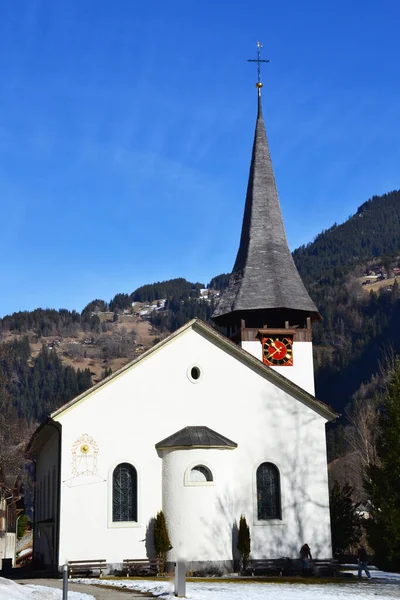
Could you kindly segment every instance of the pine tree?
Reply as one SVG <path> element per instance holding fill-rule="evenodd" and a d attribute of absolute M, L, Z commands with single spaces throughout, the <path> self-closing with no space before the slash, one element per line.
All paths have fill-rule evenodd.
<path fill-rule="evenodd" d="M 173 548 L 170 541 L 166 522 L 164 514 L 161 510 L 157 515 L 154 521 L 154 545 L 156 552 L 158 558 L 160 562 L 160 571 L 165 573 L 166 559 L 166 553 Z"/>
<path fill-rule="evenodd" d="M 400 422 L 400 360 L 397 359 L 383 402 L 377 446 L 378 464 L 368 466 L 366 470 L 365 489 L 371 504 L 371 518 L 367 520 L 366 524 L 369 543 L 376 553 L 376 564 L 382 568 L 398 571 L 400 570 Z"/>
<path fill-rule="evenodd" d="M 251 541 L 249 528 L 245 516 L 241 515 L 239 524 L 238 535 L 237 548 L 240 554 L 242 566 L 243 571 L 245 571 L 248 565 L 251 547 Z"/>
<path fill-rule="evenodd" d="M 112 373 L 112 371 L 111 367 L 105 367 L 105 369 L 104 369 L 102 377 L 105 378 L 109 377 Z"/>
<path fill-rule="evenodd" d="M 355 504 L 352 499 L 353 489 L 347 482 L 342 488 L 336 481 L 330 492 L 330 509 L 333 551 L 335 555 L 343 554 L 352 547 L 359 543 L 361 535 L 361 527 L 360 518 L 357 512 L 358 504 Z"/>

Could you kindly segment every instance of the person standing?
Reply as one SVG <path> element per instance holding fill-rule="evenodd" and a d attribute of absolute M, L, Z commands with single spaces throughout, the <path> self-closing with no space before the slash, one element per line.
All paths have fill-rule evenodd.
<path fill-rule="evenodd" d="M 371 575 L 369 569 L 368 571 L 367 562 L 367 554 L 365 548 L 362 546 L 360 546 L 357 557 L 358 559 L 358 578 L 362 578 L 362 571 L 364 570 L 366 574 L 368 579 L 371 579 Z"/>
<path fill-rule="evenodd" d="M 309 574 L 310 566 L 310 565 L 309 561 L 313 559 L 311 553 L 310 548 L 306 542 L 301 548 L 300 551 L 300 558 L 302 563 L 302 567 L 303 575 L 305 575 Z"/>

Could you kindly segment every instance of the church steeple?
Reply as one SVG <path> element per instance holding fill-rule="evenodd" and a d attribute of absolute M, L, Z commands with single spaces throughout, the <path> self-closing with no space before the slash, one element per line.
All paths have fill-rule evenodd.
<path fill-rule="evenodd" d="M 288 322 L 295 327 L 306 327 L 306 324 L 321 318 L 302 281 L 295 265 L 287 242 L 262 113 L 261 90 L 262 84 L 260 78 L 257 84 L 258 96 L 258 110 L 250 170 L 239 249 L 229 282 L 212 317 L 218 325 L 228 327 L 231 331 L 240 327 L 244 319 L 246 327 L 284 327 Z M 258 67 L 261 62 L 258 54 Z"/>

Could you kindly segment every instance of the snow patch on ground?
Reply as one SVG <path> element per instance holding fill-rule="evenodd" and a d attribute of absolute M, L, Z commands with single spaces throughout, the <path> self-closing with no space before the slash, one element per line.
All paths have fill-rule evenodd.
<path fill-rule="evenodd" d="M 249 580 L 245 582 L 226 582 L 222 580 L 208 581 L 188 582 L 186 591 L 188 600 L 266 600 L 305 600 L 332 600 L 338 597 L 342 600 L 387 600 L 400 598 L 400 574 L 389 573 L 373 570 L 372 575 L 373 581 L 362 580 L 349 583 L 320 584 L 256 582 Z M 174 599 L 173 581 L 82 579 L 74 579 L 74 583 L 88 584 L 87 590 L 93 584 L 124 588 L 134 591 L 150 593 L 163 600 Z M 62 596 L 61 590 L 38 585 L 21 585 L 8 579 L 0 578 L 0 600 L 61 600 Z M 94 600 L 93 596 L 85 593 L 68 591 L 68 600 Z"/>
<path fill-rule="evenodd" d="M 22 585 L 14 582 L 14 581 L 0 577 L 0 600 L 61 600 L 62 596 L 62 590 L 47 587 L 38 585 Z M 68 592 L 68 600 L 95 600 L 93 596 L 85 593 L 75 592 Z"/>
<path fill-rule="evenodd" d="M 241 582 L 233 583 L 220 580 L 215 582 L 188 582 L 186 588 L 186 597 L 190 600 L 266 600 L 305 600 L 328 600 L 339 597 L 343 600 L 369 600 L 373 598 L 377 600 L 400 599 L 400 575 L 374 571 L 373 576 L 374 582 L 365 579 L 351 583 L 329 584 L 274 583 L 268 582 Z M 106 585 L 150 593 L 165 600 L 174 599 L 173 583 L 168 581 L 132 580 L 134 581 L 79 579 L 74 579 L 75 583 L 81 582 L 87 584 Z"/>

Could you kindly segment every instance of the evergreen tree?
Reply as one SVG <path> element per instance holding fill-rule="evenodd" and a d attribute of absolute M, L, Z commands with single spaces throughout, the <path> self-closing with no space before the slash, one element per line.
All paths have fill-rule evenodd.
<path fill-rule="evenodd" d="M 156 552 L 160 565 L 160 571 L 165 573 L 166 561 L 166 553 L 173 548 L 170 541 L 166 522 L 164 514 L 161 510 L 157 515 L 154 521 L 154 545 Z"/>
<path fill-rule="evenodd" d="M 240 554 L 242 570 L 245 571 L 248 565 L 251 547 L 250 531 L 245 516 L 241 515 L 239 524 L 238 535 L 237 548 Z"/>
<path fill-rule="evenodd" d="M 400 570 L 400 422 L 400 360 L 397 359 L 384 399 L 380 420 L 380 427 L 377 444 L 378 464 L 370 465 L 366 468 L 365 489 L 371 504 L 371 517 L 366 523 L 369 543 L 376 553 L 376 563 L 382 568 L 398 571 Z"/>
<path fill-rule="evenodd" d="M 88 368 L 76 371 L 70 366 L 63 365 L 55 350 L 50 350 L 44 345 L 35 359 L 30 361 L 30 344 L 25 337 L 22 341 L 0 344 L 0 380 L 4 378 L 4 390 L 7 394 L 7 405 L 3 410 L 12 408 L 18 416 L 30 422 L 42 420 L 46 415 L 92 386 L 91 374 Z"/>
<path fill-rule="evenodd" d="M 203 283 L 192 283 L 187 281 L 183 278 L 176 279 L 149 284 L 142 286 L 133 292 L 130 297 L 130 301 L 147 302 L 152 302 L 159 299 L 171 299 L 182 300 L 191 297 L 195 298 L 199 296 L 200 289 L 205 287 Z M 110 311 L 111 309 L 111 302 L 110 304 Z"/>
<path fill-rule="evenodd" d="M 21 539 L 25 534 L 28 526 L 29 521 L 27 516 L 24 512 L 23 514 L 19 516 L 18 522 L 17 539 Z"/>
<path fill-rule="evenodd" d="M 357 513 L 357 509 L 359 505 L 354 503 L 352 499 L 353 490 L 347 482 L 342 488 L 336 481 L 330 492 L 330 510 L 333 551 L 334 555 L 338 555 L 343 554 L 359 543 L 361 535 L 361 523 L 359 515 Z"/>
<path fill-rule="evenodd" d="M 118 293 L 120 294 L 116 294 L 114 298 L 110 301 L 109 306 L 109 311 L 114 312 L 118 310 L 122 310 L 122 311 L 128 308 L 130 308 L 132 302 L 129 295 L 125 293 Z"/>
<path fill-rule="evenodd" d="M 207 285 L 207 288 L 210 289 L 223 290 L 228 286 L 230 275 L 229 273 L 225 273 L 214 277 L 211 280 Z"/>

